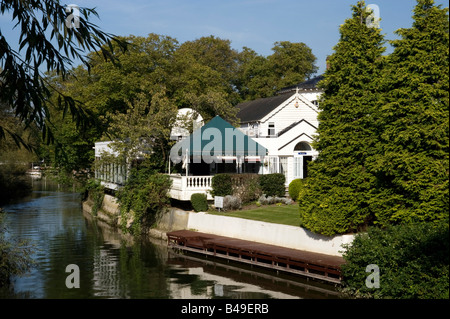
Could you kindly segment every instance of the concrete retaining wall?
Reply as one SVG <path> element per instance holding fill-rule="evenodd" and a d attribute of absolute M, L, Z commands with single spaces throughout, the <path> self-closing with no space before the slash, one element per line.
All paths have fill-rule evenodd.
<path fill-rule="evenodd" d="M 105 194 L 101 206 L 95 214 L 96 218 L 104 222 L 113 227 L 117 227 L 119 225 L 120 211 L 119 206 L 115 197 L 107 194 Z M 92 215 L 94 215 L 92 210 L 94 203 L 88 196 L 88 200 L 82 202 L 83 211 L 87 212 Z"/>
<path fill-rule="evenodd" d="M 320 253 L 341 256 L 342 244 L 352 243 L 354 235 L 344 235 L 329 237 L 321 235 L 315 234 L 305 229 L 299 227 L 269 223 L 232 217 L 213 215 L 202 213 L 190 213 L 187 227 L 197 231 L 264 243 Z"/>

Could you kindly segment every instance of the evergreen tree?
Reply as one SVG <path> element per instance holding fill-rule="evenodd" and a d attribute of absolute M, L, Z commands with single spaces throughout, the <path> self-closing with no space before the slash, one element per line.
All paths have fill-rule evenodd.
<path fill-rule="evenodd" d="M 370 14 L 364 2 L 360 1 L 352 8 L 353 14 L 340 28 L 340 41 L 334 48 L 334 53 L 328 58 L 329 66 L 321 83 L 324 93 L 319 105 L 319 119 L 318 136 L 313 147 L 319 151 L 318 159 L 310 166 L 310 175 L 299 197 L 301 225 L 311 230 L 327 235 L 358 230 L 362 226 L 372 223 L 373 215 L 368 204 L 376 182 L 375 177 L 366 169 L 366 160 L 376 153 L 376 128 L 374 119 L 375 109 L 379 98 L 378 83 L 383 65 L 384 40 L 378 28 L 371 27 L 367 22 Z"/>
<path fill-rule="evenodd" d="M 411 28 L 397 30 L 402 39 L 392 41 L 394 52 L 388 57 L 389 63 L 383 75 L 385 91 L 383 105 L 377 118 L 383 129 L 380 135 L 380 152 L 371 168 L 377 179 L 379 189 L 371 204 L 378 223 L 382 226 L 393 223 L 436 220 L 448 218 L 449 210 L 449 92 L 449 25 L 448 8 L 443 9 L 435 5 L 433 0 L 418 0 L 413 17 L 414 22 Z"/>

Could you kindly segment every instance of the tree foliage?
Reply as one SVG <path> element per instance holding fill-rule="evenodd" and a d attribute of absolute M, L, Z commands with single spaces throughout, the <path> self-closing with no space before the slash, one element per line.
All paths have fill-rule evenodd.
<path fill-rule="evenodd" d="M 16 118 L 9 107 L 0 103 L 0 125 L 6 131 L 11 133 L 0 139 L 0 205 L 4 204 L 28 194 L 31 190 L 31 182 L 23 175 L 30 167 L 30 163 L 39 161 L 36 155 L 30 152 L 28 147 L 23 147 L 23 145 L 36 148 L 38 147 L 40 141 L 37 136 L 37 129 L 33 126 L 27 127 Z"/>
<path fill-rule="evenodd" d="M 377 118 L 380 128 L 378 152 L 369 167 L 377 179 L 378 192 L 372 203 L 372 210 L 376 212 L 377 222 L 382 226 L 390 223 L 428 221 L 447 218 L 449 213 L 449 75 L 449 39 L 448 8 L 443 9 L 431 0 L 419 0 L 414 10 L 413 18 L 414 22 L 411 28 L 398 30 L 399 40 L 392 41 L 395 50 L 388 58 L 388 63 L 383 73 L 383 97 Z"/>
<path fill-rule="evenodd" d="M 376 183 L 374 176 L 367 171 L 366 164 L 367 159 L 378 151 L 375 147 L 377 130 L 374 124 L 374 116 L 380 94 L 378 84 L 383 64 L 384 40 L 378 28 L 368 27 L 365 21 L 369 15 L 363 2 L 358 2 L 352 9 L 353 14 L 340 28 L 340 39 L 328 61 L 330 66 L 325 73 L 323 83 L 324 92 L 319 105 L 320 112 L 318 116 L 319 121 L 318 136 L 313 145 L 319 152 L 319 158 L 310 165 L 309 179 L 299 198 L 300 214 L 302 225 L 314 231 L 329 235 L 357 230 L 372 220 L 373 214 L 368 205 L 371 195 Z"/>
<path fill-rule="evenodd" d="M 125 134 L 140 135 L 144 129 L 144 124 L 156 127 L 155 132 L 143 134 L 147 136 L 158 134 L 161 138 L 162 133 L 169 135 L 172 122 L 167 120 L 176 115 L 176 109 L 189 107 L 198 112 L 206 122 L 218 114 L 231 123 L 238 125 L 237 110 L 232 106 L 249 97 L 246 83 L 249 79 L 243 75 L 248 66 L 257 55 L 254 51 L 245 48 L 240 52 L 231 48 L 230 41 L 212 36 L 204 37 L 180 44 L 176 39 L 151 33 L 146 37 L 131 36 L 117 39 L 129 43 L 125 52 L 119 44 L 111 43 L 114 61 L 104 60 L 98 52 L 89 53 L 89 68 L 83 65 L 77 67 L 65 78 L 50 73 L 47 79 L 55 89 L 52 99 L 54 105 L 48 108 L 53 120 L 51 124 L 55 132 L 55 145 L 42 147 L 41 156 L 51 157 L 56 155 L 58 166 L 76 170 L 86 167 L 93 156 L 92 144 L 97 140 L 124 139 Z M 277 44 L 278 63 L 285 65 L 267 69 L 273 79 L 282 75 L 273 73 L 288 69 L 295 70 L 295 64 L 309 65 L 308 70 L 315 70 L 314 62 L 315 58 L 307 54 L 311 50 L 305 46 L 283 41 L 283 46 Z M 96 124 L 81 130 L 73 119 L 57 116 L 64 110 L 58 106 L 57 100 L 60 92 L 77 100 L 96 118 Z M 158 114 L 167 113 L 167 119 L 150 118 L 156 113 L 149 112 L 149 107 L 156 101 L 164 101 Z M 137 123 L 138 104 L 148 104 L 140 110 L 148 122 Z M 284 78 L 285 83 L 295 84 L 304 79 L 304 73 L 295 77 Z M 298 61 L 302 56 L 299 49 L 286 49 L 290 47 L 302 49 L 310 60 L 303 64 Z M 71 154 L 87 154 L 78 161 Z M 266 89 L 262 87 L 253 89 L 253 92 Z M 130 115 L 136 118 L 131 122 Z M 136 132 L 129 131 L 134 127 Z M 260 57 L 265 61 L 269 58 Z M 259 76 L 255 74 L 252 79 Z"/>
<path fill-rule="evenodd" d="M 149 97 L 142 93 L 138 94 L 137 100 L 129 102 L 127 113 L 116 113 L 111 115 L 112 121 L 109 131 L 114 140 L 110 147 L 118 154 L 118 159 L 123 162 L 132 159 L 152 159 L 153 165 L 163 171 L 168 158 L 170 144 L 170 131 L 174 121 L 175 121 L 177 108 L 166 96 L 164 89 L 163 91 L 154 94 Z"/>
<path fill-rule="evenodd" d="M 64 77 L 69 74 L 75 60 L 79 60 L 89 68 L 89 62 L 85 54 L 92 50 L 101 52 L 104 58 L 113 58 L 110 51 L 113 41 L 123 46 L 123 42 L 118 41 L 113 36 L 102 31 L 94 24 L 89 19 L 91 15 L 97 16 L 96 10 L 85 8 L 79 8 L 80 13 L 79 22 L 75 27 L 70 23 L 65 24 L 67 18 L 66 7 L 54 0 L 38 1 L 31 0 L 23 1 L 12 1 L 8 0 L 0 2 L 0 14 L 11 13 L 13 22 L 20 31 L 18 42 L 18 51 L 14 50 L 0 31 L 0 102 L 11 107 L 16 117 L 27 125 L 35 123 L 49 142 L 54 138 L 49 124 L 48 99 L 51 94 L 49 84 L 41 74 L 41 67 L 48 72 L 54 71 Z M 63 113 L 70 112 L 78 127 L 87 127 L 91 122 L 92 118 L 79 102 L 71 97 L 56 90 L 59 94 L 58 103 L 63 106 Z M 6 131 L 0 126 L 0 138 L 4 138 Z"/>
<path fill-rule="evenodd" d="M 302 225 L 314 231 L 328 235 L 362 230 L 368 225 L 376 224 L 382 227 L 392 224 L 438 220 L 448 218 L 448 173 L 449 152 L 448 89 L 448 10 L 434 5 L 433 0 L 419 0 L 413 14 L 414 23 L 411 28 L 398 30 L 401 39 L 393 41 L 394 52 L 388 56 L 383 56 L 383 39 L 378 28 L 368 27 L 365 23 L 368 14 L 362 1 L 353 7 L 353 17 L 341 25 L 341 37 L 333 55 L 329 59 L 330 68 L 326 72 L 322 85 L 325 91 L 320 106 L 318 137 L 313 146 L 320 152 L 318 159 L 310 167 L 310 178 L 299 199 Z"/>
<path fill-rule="evenodd" d="M 316 58 L 309 47 L 303 43 L 294 43 L 287 41 L 275 42 L 273 49 L 271 50 L 275 53 L 267 57 L 260 56 L 254 51 L 248 48 L 244 48 L 240 55 L 240 70 L 237 85 L 242 99 L 247 100 L 271 96 L 284 87 L 297 84 L 307 79 L 318 70 L 315 64 Z"/>
<path fill-rule="evenodd" d="M 378 227 L 370 227 L 367 233 L 358 234 L 351 245 L 347 247 L 343 255 L 346 262 L 342 267 L 343 283 L 342 292 L 352 297 L 366 298 L 405 299 L 449 299 L 449 228 L 448 221 L 438 223 L 426 222 L 404 225 L 388 226 L 385 230 Z M 366 272 L 367 265 L 377 265 L 379 270 L 379 287 L 377 288 L 366 285 L 366 279 L 371 272 Z"/>
<path fill-rule="evenodd" d="M 117 194 L 118 201 L 120 206 L 121 214 L 121 229 L 126 232 L 136 235 L 140 235 L 155 222 L 159 214 L 165 209 L 169 202 L 168 191 L 171 186 L 171 181 L 168 175 L 162 174 L 152 168 L 153 165 L 148 161 L 139 167 L 135 168 L 130 171 L 130 176 L 126 184 Z"/>

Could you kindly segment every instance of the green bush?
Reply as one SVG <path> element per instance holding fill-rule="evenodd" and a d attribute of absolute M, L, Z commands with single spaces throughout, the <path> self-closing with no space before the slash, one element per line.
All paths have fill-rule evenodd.
<path fill-rule="evenodd" d="M 130 172 L 126 185 L 116 193 L 117 199 L 120 206 L 121 214 L 121 228 L 124 233 L 130 233 L 134 235 L 139 235 L 148 227 L 154 223 L 157 217 L 165 208 L 169 203 L 168 192 L 172 183 L 168 175 L 163 174 L 156 171 L 151 168 L 144 167 L 140 168 L 133 168 Z"/>
<path fill-rule="evenodd" d="M 296 179 L 290 182 L 288 190 L 290 196 L 292 200 L 297 201 L 298 199 L 299 193 L 302 186 L 303 180 L 301 179 Z"/>
<path fill-rule="evenodd" d="M 230 175 L 228 174 L 218 174 L 214 176 L 213 175 L 211 186 L 212 190 L 211 192 L 212 196 L 223 196 L 232 195 L 232 180 Z"/>
<path fill-rule="evenodd" d="M 278 196 L 280 197 L 285 195 L 285 178 L 284 174 L 278 173 L 273 173 L 275 174 L 260 175 L 259 180 L 262 191 L 262 193 L 266 195 L 267 196 Z"/>
<path fill-rule="evenodd" d="M 449 227 L 448 222 L 436 223 L 431 222 L 415 224 L 391 226 L 385 229 L 369 227 L 367 233 L 361 233 L 356 236 L 352 244 L 346 246 L 343 256 L 346 262 L 342 267 L 343 281 L 343 292 L 353 297 L 371 298 L 408 299 L 449 299 Z M 379 288 L 367 288 L 365 282 L 371 272 L 366 272 L 366 267 L 371 264 L 379 266 Z"/>
<path fill-rule="evenodd" d="M 357 191 L 349 187 L 338 186 L 326 189 L 318 189 L 316 182 L 309 177 L 304 180 L 299 192 L 298 198 L 300 226 L 305 228 L 313 232 L 327 236 L 332 236 L 338 234 L 354 233 L 364 231 L 368 226 L 373 225 L 373 211 L 361 205 L 367 199 L 368 195 Z M 321 201 L 317 200 L 318 193 L 320 193 Z"/>
<path fill-rule="evenodd" d="M 197 212 L 203 211 L 204 212 L 208 210 L 208 207 L 207 198 L 206 194 L 199 193 L 195 193 L 191 195 L 191 199 L 190 199 L 193 209 Z"/>
<path fill-rule="evenodd" d="M 95 217 L 102 205 L 105 193 L 104 192 L 104 188 L 98 180 L 94 179 L 90 179 L 86 182 L 85 189 L 85 199 L 89 199 L 92 200 L 93 204 L 92 209 L 92 213 Z"/>

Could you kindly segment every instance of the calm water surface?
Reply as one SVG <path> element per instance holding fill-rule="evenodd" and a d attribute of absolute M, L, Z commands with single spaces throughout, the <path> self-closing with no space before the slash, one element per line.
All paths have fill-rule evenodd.
<path fill-rule="evenodd" d="M 15 278 L 13 290 L 9 291 L 0 291 L 0 298 L 162 298 L 166 299 L 203 298 L 242 298 L 253 299 L 278 298 L 282 299 L 305 298 L 340 298 L 334 286 L 304 279 L 297 276 L 284 275 L 244 265 L 203 258 L 195 255 L 177 255 L 167 248 L 166 243 L 161 241 L 130 239 L 96 221 L 82 211 L 80 194 L 60 191 L 56 185 L 44 179 L 39 181 L 34 181 L 34 190 L 31 195 L 17 203 L 5 206 L 6 220 L 10 235 L 29 240 L 34 244 L 36 252 L 32 255 L 37 264 L 26 276 Z M 80 271 L 80 288 L 67 288 L 65 282 L 69 273 L 64 272 L 68 264 L 76 264 Z"/>

